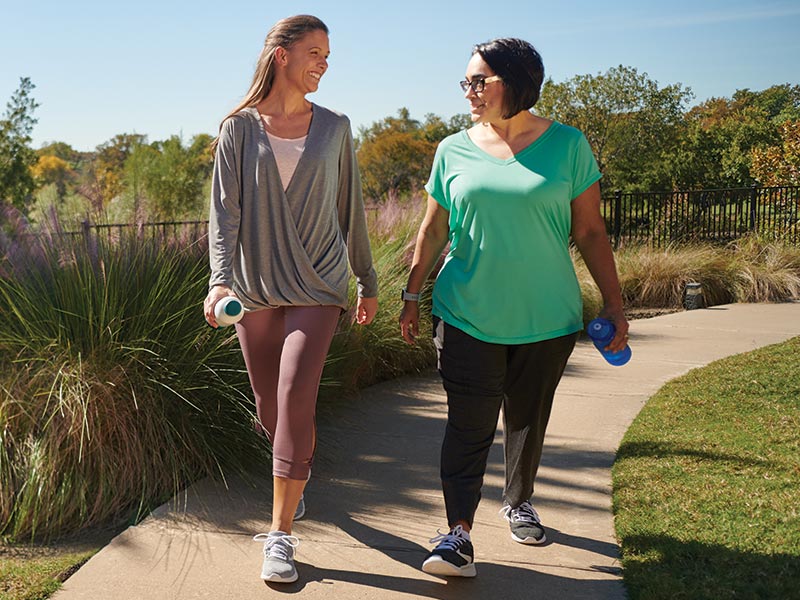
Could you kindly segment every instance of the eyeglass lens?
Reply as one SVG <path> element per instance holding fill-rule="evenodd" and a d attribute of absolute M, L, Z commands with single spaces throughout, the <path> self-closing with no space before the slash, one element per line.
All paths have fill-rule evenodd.
<path fill-rule="evenodd" d="M 465 80 L 461 81 L 460 84 L 462 91 L 465 93 L 470 86 L 474 92 L 477 93 L 484 91 L 485 81 L 483 78 L 475 78 L 471 81 Z"/>

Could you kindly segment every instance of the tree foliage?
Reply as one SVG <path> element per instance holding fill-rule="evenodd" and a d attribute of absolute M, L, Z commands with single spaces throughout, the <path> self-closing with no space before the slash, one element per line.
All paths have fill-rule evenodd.
<path fill-rule="evenodd" d="M 662 86 L 634 68 L 621 65 L 595 75 L 579 75 L 561 83 L 546 81 L 535 113 L 577 127 L 587 136 L 604 176 L 601 183 L 606 194 L 615 189 L 627 191 L 652 191 L 790 184 L 799 185 L 800 136 L 800 85 L 781 84 L 759 91 L 737 89 L 730 98 L 713 98 L 687 109 L 692 90 L 678 83 Z M 29 147 L 37 104 L 30 95 L 34 85 L 24 77 L 0 124 L 0 203 L 11 202 L 39 223 L 53 201 L 58 205 L 53 213 L 68 215 L 70 223 L 82 219 L 137 221 L 204 218 L 213 157 L 209 149 L 211 135 L 196 135 L 186 145 L 178 135 L 152 144 L 143 134 L 118 134 L 92 152 L 79 152 L 64 142 L 52 142 L 33 152 Z M 414 119 L 407 108 L 360 129 L 355 141 L 365 195 L 375 202 L 419 192 L 428 177 L 437 144 L 446 137 L 471 126 L 470 115 L 460 114 L 447 118 L 428 113 L 422 120 Z"/>
<path fill-rule="evenodd" d="M 800 185 L 800 120 L 787 120 L 780 125 L 781 141 L 780 145 L 758 148 L 754 148 L 752 152 L 752 175 L 761 185 L 772 186 Z"/>
<path fill-rule="evenodd" d="M 782 84 L 757 92 L 747 89 L 737 90 L 731 98 L 712 98 L 689 110 L 685 115 L 680 137 L 680 143 L 672 158 L 673 186 L 680 189 L 747 186 L 761 179 L 751 172 L 754 156 L 760 156 L 769 148 L 778 148 L 781 144 L 781 128 L 783 123 L 790 120 L 800 120 L 800 86 Z"/>
<path fill-rule="evenodd" d="M 0 204 L 9 203 L 23 211 L 36 185 L 30 170 L 38 158 L 30 146 L 32 129 L 38 120 L 32 115 L 39 105 L 34 99 L 31 94 L 35 86 L 28 77 L 21 77 L 19 86 L 7 104 L 5 116 L 0 122 Z"/>
<path fill-rule="evenodd" d="M 603 175 L 602 185 L 606 190 L 618 188 L 634 191 L 662 188 L 671 182 L 666 160 L 670 151 L 678 142 L 678 135 L 684 108 L 692 96 L 691 90 L 678 83 L 662 87 L 635 68 L 620 65 L 598 75 L 580 75 L 559 84 L 549 79 L 545 82 L 540 99 L 536 106 L 537 114 L 576 127 L 585 134 L 594 152 Z"/>
<path fill-rule="evenodd" d="M 137 147 L 126 163 L 127 182 L 134 188 L 134 194 L 144 193 L 147 199 L 148 212 L 157 219 L 164 220 L 176 219 L 198 210 L 203 204 L 202 191 L 206 180 L 210 175 L 213 165 L 213 158 L 209 148 L 213 137 L 206 134 L 198 134 L 186 147 L 179 136 L 173 136 L 165 141 Z"/>
<path fill-rule="evenodd" d="M 47 154 L 40 155 L 36 164 L 32 166 L 31 171 L 37 186 L 51 184 L 55 184 L 59 199 L 65 195 L 68 181 L 72 174 L 72 169 L 67 161 L 57 156 Z"/>
<path fill-rule="evenodd" d="M 407 108 L 400 108 L 397 117 L 388 117 L 360 130 L 357 142 L 357 154 L 365 194 L 374 200 L 393 198 L 417 191 L 428 178 L 437 143 L 446 137 L 468 126 L 469 115 L 457 115 L 446 121 L 434 114 L 427 114 L 424 122 L 412 119 Z"/>
<path fill-rule="evenodd" d="M 135 149 L 147 143 L 147 136 L 139 134 L 119 134 L 97 147 L 95 157 L 90 171 L 89 186 L 93 201 L 99 212 L 111 201 L 122 193 L 125 162 Z"/>

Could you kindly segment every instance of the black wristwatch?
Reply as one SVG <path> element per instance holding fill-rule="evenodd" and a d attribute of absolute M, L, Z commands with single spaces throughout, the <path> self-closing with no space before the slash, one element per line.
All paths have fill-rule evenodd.
<path fill-rule="evenodd" d="M 412 293 L 408 292 L 404 287 L 401 292 L 401 301 L 409 301 L 418 302 L 420 297 L 420 293 Z"/>

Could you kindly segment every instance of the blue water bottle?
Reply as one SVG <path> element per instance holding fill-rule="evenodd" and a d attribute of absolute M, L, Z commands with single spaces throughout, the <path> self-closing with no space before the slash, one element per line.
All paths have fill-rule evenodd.
<path fill-rule="evenodd" d="M 608 363 L 614 366 L 621 366 L 625 364 L 630 360 L 632 352 L 628 345 L 622 350 L 618 352 L 612 352 L 604 349 L 613 339 L 616 330 L 614 324 L 609 320 L 602 318 L 596 318 L 587 325 L 586 331 L 596 347 Z"/>

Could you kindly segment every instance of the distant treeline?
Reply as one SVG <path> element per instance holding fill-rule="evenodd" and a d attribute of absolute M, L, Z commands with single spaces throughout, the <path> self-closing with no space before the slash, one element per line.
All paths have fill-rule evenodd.
<path fill-rule="evenodd" d="M 560 83 L 546 80 L 535 113 L 577 127 L 586 134 L 601 167 L 603 193 L 633 192 L 800 184 L 800 86 L 784 83 L 760 91 L 736 90 L 730 98 L 713 98 L 691 107 L 692 90 L 678 83 L 661 86 L 633 67 L 619 66 L 597 75 L 581 75 Z M 0 123 L 0 205 L 16 207 L 33 225 L 54 220 L 68 227 L 88 219 L 94 222 L 124 222 L 205 218 L 213 158 L 209 148 L 213 136 L 200 133 L 187 141 L 177 136 L 151 143 L 145 135 L 120 133 L 90 152 L 80 152 L 63 142 L 53 142 L 33 150 L 30 135 L 36 123 L 32 81 L 23 77 Z M 445 137 L 471 125 L 467 113 L 445 118 L 429 113 L 422 121 L 413 118 L 405 107 L 396 113 L 357 131 L 356 142 L 365 194 L 374 203 L 419 192 L 427 178 L 436 145 Z"/>

